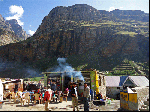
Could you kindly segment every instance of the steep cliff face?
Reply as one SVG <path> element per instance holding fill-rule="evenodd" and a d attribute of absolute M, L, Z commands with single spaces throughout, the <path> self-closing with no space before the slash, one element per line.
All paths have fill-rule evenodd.
<path fill-rule="evenodd" d="M 4 18 L 3 18 L 1 14 L 0 15 L 0 46 L 5 45 L 11 43 L 15 43 L 19 41 L 19 37 L 15 35 L 15 34 L 10 24 L 6 22 Z"/>
<path fill-rule="evenodd" d="M 5 29 L 0 29 L 0 46 L 7 45 L 5 44 L 15 43 L 19 41 L 18 37 L 17 39 L 16 36 L 13 32 L 4 30 Z"/>
<path fill-rule="evenodd" d="M 120 19 L 123 20 L 124 19 L 133 20 L 145 22 L 149 22 L 149 13 L 144 13 L 144 11 L 138 10 L 122 10 L 116 9 L 114 10 L 109 12 L 105 10 L 99 10 L 99 11 L 102 15 L 104 17 L 108 17 L 112 20 L 116 20 L 117 21 L 116 19 Z"/>
<path fill-rule="evenodd" d="M 17 22 L 17 20 L 13 19 L 14 20 L 9 20 L 5 21 L 5 20 L 0 13 L 0 46 L 5 45 L 11 43 L 15 43 L 20 41 L 23 40 L 27 39 L 27 38 L 30 36 L 26 34 L 26 33 L 22 28 Z"/>
<path fill-rule="evenodd" d="M 18 23 L 17 20 L 13 19 L 11 20 L 6 20 L 6 23 L 10 24 L 12 28 L 12 29 L 14 32 L 20 39 L 25 40 L 31 35 L 26 34 L 26 33 Z"/>
<path fill-rule="evenodd" d="M 44 17 L 44 18 L 41 25 L 40 25 L 35 34 L 41 35 L 39 34 L 42 33 L 43 30 L 47 32 L 51 31 L 51 30 L 55 31 L 59 29 L 69 29 L 73 28 L 78 24 L 73 23 L 72 25 L 72 22 L 87 21 L 91 21 L 89 20 L 97 21 L 100 17 L 101 19 L 101 15 L 99 11 L 91 6 L 84 4 L 77 4 L 75 5 L 67 7 L 59 6 L 58 6 L 52 9 L 48 15 Z"/>
<path fill-rule="evenodd" d="M 136 61 L 145 61 L 149 60 L 149 22 L 141 21 L 137 21 L 132 18 L 126 19 L 121 19 L 117 16 L 106 16 L 112 14 L 107 11 L 107 14 L 92 7 L 84 4 L 78 4 L 73 6 L 65 7 L 57 7 L 51 10 L 49 14 L 45 16 L 41 24 L 33 36 L 28 38 L 24 41 L 0 47 L 0 57 L 4 60 L 14 61 L 26 63 L 27 62 L 32 62 L 34 63 L 39 62 L 37 66 L 41 63 L 45 63 L 41 60 L 47 59 L 51 59 L 55 57 L 65 57 L 74 56 L 75 61 L 80 63 L 82 58 L 84 60 L 91 65 L 96 63 L 101 64 L 100 66 L 104 68 L 109 68 L 108 63 L 106 63 L 105 59 L 110 58 L 123 58 L 125 57 L 130 58 Z M 79 61 L 77 61 L 77 57 L 79 57 Z"/>
<path fill-rule="evenodd" d="M 0 15 L 0 27 L 1 29 L 5 29 L 7 31 L 12 31 L 11 25 L 6 23 L 5 19 L 3 18 L 1 14 Z"/>

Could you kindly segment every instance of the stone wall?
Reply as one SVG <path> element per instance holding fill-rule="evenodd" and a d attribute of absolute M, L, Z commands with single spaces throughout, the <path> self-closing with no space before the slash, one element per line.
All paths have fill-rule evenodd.
<path fill-rule="evenodd" d="M 148 101 L 146 100 L 149 99 L 149 87 L 134 87 L 136 88 L 132 88 L 132 90 L 137 92 L 138 108 L 139 109 L 143 104 L 144 106 L 144 101 Z"/>

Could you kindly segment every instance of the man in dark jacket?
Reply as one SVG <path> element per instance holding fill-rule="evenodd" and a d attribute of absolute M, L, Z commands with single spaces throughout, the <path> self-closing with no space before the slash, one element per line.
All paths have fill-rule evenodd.
<path fill-rule="evenodd" d="M 39 81 L 38 85 L 37 83 L 38 89 L 39 87 L 41 91 L 42 87 L 41 81 Z"/>
<path fill-rule="evenodd" d="M 88 104 L 89 98 L 88 100 L 90 93 L 90 89 L 87 85 L 87 83 L 84 83 L 84 90 L 83 95 L 84 107 L 84 111 L 89 111 L 89 102 Z"/>
<path fill-rule="evenodd" d="M 15 85 L 14 92 L 16 93 L 18 90 L 18 84 L 16 82 Z"/>
<path fill-rule="evenodd" d="M 31 91 L 32 89 L 30 83 L 30 81 L 27 86 L 27 91 Z"/>
<path fill-rule="evenodd" d="M 55 91 L 56 91 L 56 83 L 54 82 L 52 82 L 51 87 L 52 90 Z"/>
<path fill-rule="evenodd" d="M 77 111 L 79 111 L 78 108 L 78 99 L 77 88 L 75 83 L 73 83 L 73 85 L 71 89 L 71 93 L 72 101 L 73 111 L 75 111 L 75 106 L 77 109 Z"/>

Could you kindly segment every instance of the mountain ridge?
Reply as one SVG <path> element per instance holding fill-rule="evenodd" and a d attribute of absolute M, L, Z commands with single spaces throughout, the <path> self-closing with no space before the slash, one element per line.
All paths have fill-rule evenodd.
<path fill-rule="evenodd" d="M 149 22 L 147 18 L 150 16 L 140 11 L 125 11 L 120 13 L 128 13 L 121 16 L 115 15 L 115 11 L 119 11 L 118 10 L 107 12 L 109 11 L 100 11 L 96 9 L 91 6 L 85 4 L 83 5 L 75 5 L 67 7 L 60 6 L 53 8 L 47 16 L 45 16 L 34 35 L 26 39 L 26 40 L 0 47 L 0 56 L 2 60 L 13 61 L 20 63 L 26 63 L 32 67 L 41 71 L 45 71 L 49 68 L 56 64 L 56 58 L 61 57 L 68 58 L 68 62 L 75 67 L 88 63 L 87 68 L 95 68 L 101 70 L 107 70 L 112 68 L 118 63 L 127 58 L 131 59 L 135 61 L 149 61 Z M 135 20 L 135 16 L 140 18 L 136 19 Z"/>
<path fill-rule="evenodd" d="M 6 22 L 12 26 L 12 29 L 18 37 L 19 37 L 23 40 L 25 40 L 32 35 L 27 34 L 26 31 L 24 31 L 22 27 L 18 24 L 17 20 L 13 19 L 11 20 L 6 20 Z"/>
<path fill-rule="evenodd" d="M 31 35 L 26 34 L 26 33 L 18 23 L 17 20 L 14 19 L 10 20 L 5 20 L 0 13 L 0 33 L 1 31 L 0 36 L 1 43 L 0 41 L 0 46 L 3 45 L 9 44 L 11 43 L 15 43 L 26 39 Z"/>

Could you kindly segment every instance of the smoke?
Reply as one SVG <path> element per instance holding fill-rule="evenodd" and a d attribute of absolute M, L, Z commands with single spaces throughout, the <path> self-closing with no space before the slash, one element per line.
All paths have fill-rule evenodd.
<path fill-rule="evenodd" d="M 57 67 L 56 66 L 52 72 L 61 72 L 63 76 L 64 75 L 69 77 L 73 76 L 74 77 L 79 77 L 77 78 L 84 81 L 84 77 L 82 75 L 81 71 L 75 71 L 73 67 L 72 69 L 72 66 L 67 63 L 66 62 L 66 58 L 58 58 L 57 61 L 59 65 Z"/>
<path fill-rule="evenodd" d="M 31 77 L 36 77 L 41 76 L 38 74 L 42 73 L 37 70 L 32 68 L 26 68 L 24 73 L 25 73 L 26 76 Z"/>
<path fill-rule="evenodd" d="M 31 67 L 23 65 L 24 64 L 20 65 L 19 63 L 13 62 L 2 61 L 2 59 L 0 59 L 0 77 L 7 78 L 5 77 L 12 78 L 22 78 L 31 77 L 35 77 L 39 76 L 40 72 L 38 70 L 34 69 Z"/>

